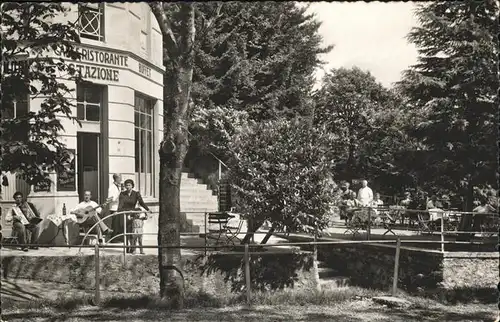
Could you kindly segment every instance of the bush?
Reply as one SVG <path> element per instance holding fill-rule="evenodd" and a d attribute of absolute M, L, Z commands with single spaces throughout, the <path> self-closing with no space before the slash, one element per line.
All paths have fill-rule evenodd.
<path fill-rule="evenodd" d="M 300 120 L 289 121 L 280 120 L 252 125 L 241 131 L 234 139 L 231 146 L 231 158 L 229 164 L 229 172 L 237 208 L 253 220 L 257 227 L 265 221 L 270 221 L 276 229 L 285 229 L 289 231 L 298 231 L 313 232 L 316 225 L 319 231 L 326 227 L 331 206 L 334 183 L 331 177 L 334 163 L 333 154 L 338 139 L 321 128 L 312 128 L 308 121 Z"/>

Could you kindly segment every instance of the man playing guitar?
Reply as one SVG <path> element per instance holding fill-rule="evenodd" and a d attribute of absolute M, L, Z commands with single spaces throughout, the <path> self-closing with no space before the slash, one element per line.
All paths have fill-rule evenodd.
<path fill-rule="evenodd" d="M 99 223 L 96 227 L 99 242 L 102 242 L 102 234 L 108 235 L 112 233 L 113 231 L 107 227 L 107 225 L 103 222 L 102 222 L 97 214 L 100 214 L 102 210 L 101 206 L 96 203 L 96 202 L 91 200 L 91 191 L 84 191 L 84 200 L 75 207 L 70 213 L 76 215 L 78 223 L 84 227 L 90 228 L 97 223 Z"/>
<path fill-rule="evenodd" d="M 38 225 L 42 220 L 39 213 L 33 204 L 24 200 L 22 192 L 16 191 L 13 196 L 16 204 L 9 210 L 6 216 L 6 222 L 13 222 L 13 232 L 17 234 L 18 242 L 21 244 L 28 244 L 27 232 L 31 232 L 30 244 L 36 245 L 38 241 L 39 229 Z M 23 246 L 22 251 L 28 251 L 27 247 Z M 35 246 L 31 246 L 30 249 L 39 249 Z"/>

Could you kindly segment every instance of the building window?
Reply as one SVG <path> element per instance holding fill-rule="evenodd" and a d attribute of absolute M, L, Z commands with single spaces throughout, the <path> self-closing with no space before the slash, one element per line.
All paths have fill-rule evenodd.
<path fill-rule="evenodd" d="M 136 93 L 135 100 L 135 173 L 137 185 L 137 188 L 143 196 L 154 196 L 154 182 L 152 174 L 153 172 L 153 119 L 154 101 Z"/>
<path fill-rule="evenodd" d="M 8 102 L 3 100 L 2 101 L 2 119 L 13 119 L 28 115 L 29 109 L 29 97 L 27 94 L 26 96 L 20 97 Z"/>
<path fill-rule="evenodd" d="M 102 97 L 102 90 L 100 86 L 95 85 L 79 84 L 77 87 L 77 119 L 87 121 L 93 121 L 100 122 L 100 116 Z"/>
<path fill-rule="evenodd" d="M 149 57 L 149 41 L 150 19 L 150 12 L 149 5 L 145 3 L 141 3 L 141 29 L 140 40 L 141 52 L 145 57 Z"/>
<path fill-rule="evenodd" d="M 82 3 L 78 5 L 79 10 L 80 24 L 80 35 L 82 38 L 86 38 L 100 41 L 104 41 L 104 3 Z"/>

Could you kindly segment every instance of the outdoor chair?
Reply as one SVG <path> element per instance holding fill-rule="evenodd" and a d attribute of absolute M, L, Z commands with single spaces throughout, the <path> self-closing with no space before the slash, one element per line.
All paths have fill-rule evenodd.
<path fill-rule="evenodd" d="M 12 229 L 11 236 L 5 237 L 3 235 L 3 231 L 1 234 L 1 243 L 5 245 L 9 245 L 10 246 L 19 244 L 18 238 L 16 232 L 13 230 Z"/>
<path fill-rule="evenodd" d="M 239 240 L 238 236 L 240 232 L 243 225 L 243 220 L 239 220 L 239 223 L 236 225 L 230 225 L 230 220 L 237 217 L 226 212 L 216 212 L 212 213 L 207 213 L 208 218 L 207 221 L 208 225 L 213 227 L 207 227 L 207 231 L 206 238 L 215 240 L 215 244 L 217 245 L 226 243 L 230 243 L 234 245 L 236 240 Z"/>
<path fill-rule="evenodd" d="M 393 230 L 396 226 L 398 221 L 401 221 L 403 217 L 405 209 L 403 206 L 399 206 L 395 205 L 396 206 L 390 206 L 386 209 L 379 211 L 379 218 L 381 219 L 383 228 L 386 230 L 383 235 L 390 233 L 391 233 L 395 236 L 396 234 Z"/>
<path fill-rule="evenodd" d="M 498 234 L 499 230 L 499 219 L 498 215 L 482 215 L 483 217 L 480 226 L 481 236 L 486 237 L 492 237 L 497 234 Z M 476 214 L 476 216 L 480 215 L 481 214 Z"/>
<path fill-rule="evenodd" d="M 351 233 L 353 237 L 358 234 L 360 230 L 367 230 L 369 226 L 371 220 L 370 216 L 374 217 L 375 211 L 371 208 L 352 208 L 348 211 L 353 214 L 350 219 L 346 224 L 347 228 L 344 234 Z"/>

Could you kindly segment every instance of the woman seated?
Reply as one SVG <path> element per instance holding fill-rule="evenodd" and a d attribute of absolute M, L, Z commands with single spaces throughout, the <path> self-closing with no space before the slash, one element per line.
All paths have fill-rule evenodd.
<path fill-rule="evenodd" d="M 382 220 L 379 215 L 384 212 L 380 209 L 377 209 L 383 207 L 384 203 L 380 198 L 380 194 L 379 193 L 375 193 L 372 201 L 370 204 L 371 210 L 370 212 L 373 220 L 375 224 L 379 224 L 383 221 Z"/>

